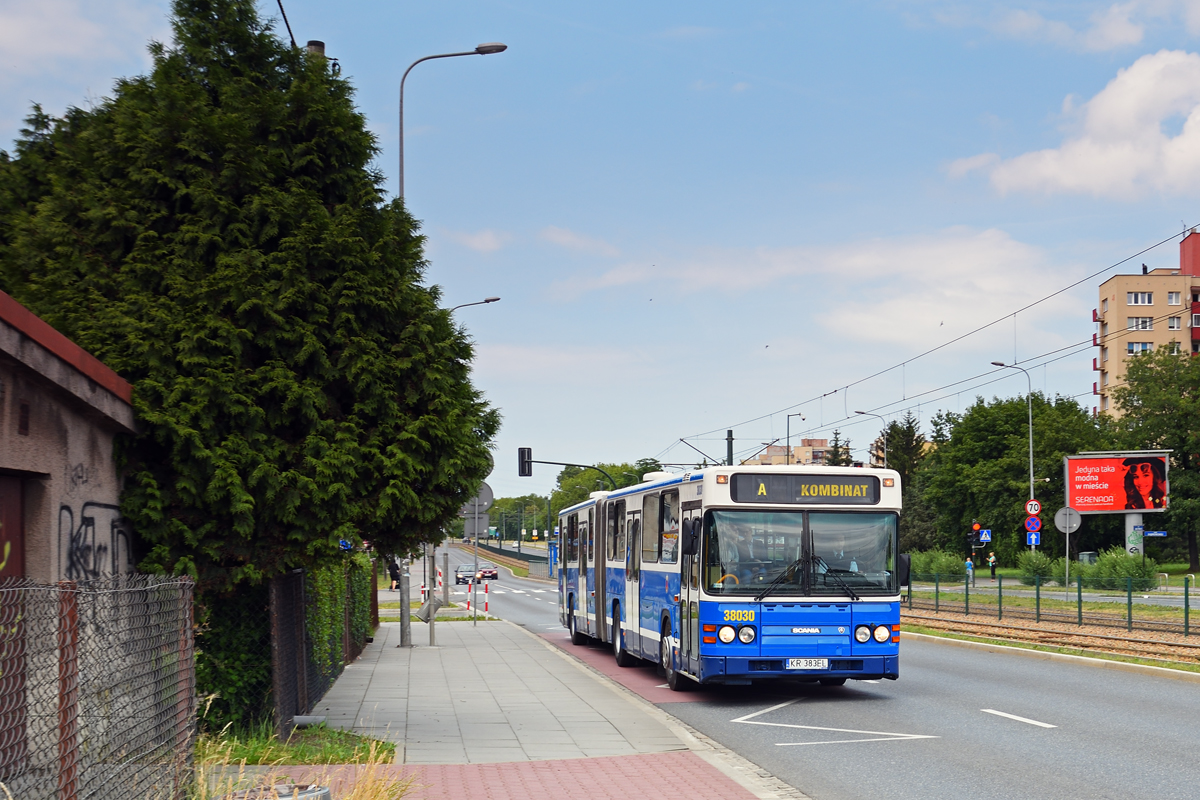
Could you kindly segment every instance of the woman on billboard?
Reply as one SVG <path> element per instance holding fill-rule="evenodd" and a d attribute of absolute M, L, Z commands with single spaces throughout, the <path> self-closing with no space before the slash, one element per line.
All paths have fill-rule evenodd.
<path fill-rule="evenodd" d="M 1125 509 L 1163 508 L 1165 504 L 1166 490 L 1166 481 L 1164 459 L 1160 457 L 1137 457 L 1124 459 L 1123 465 L 1127 467 L 1124 482 L 1126 497 Z"/>

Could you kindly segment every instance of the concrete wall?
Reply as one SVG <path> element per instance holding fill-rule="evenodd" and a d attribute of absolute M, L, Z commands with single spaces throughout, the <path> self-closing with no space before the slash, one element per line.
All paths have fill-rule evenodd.
<path fill-rule="evenodd" d="M 130 531 L 118 512 L 121 479 L 113 458 L 114 437 L 135 431 L 130 385 L 4 294 L 0 292 L 0 476 L 20 482 L 23 526 L 25 576 L 41 582 L 98 578 L 134 570 Z"/>

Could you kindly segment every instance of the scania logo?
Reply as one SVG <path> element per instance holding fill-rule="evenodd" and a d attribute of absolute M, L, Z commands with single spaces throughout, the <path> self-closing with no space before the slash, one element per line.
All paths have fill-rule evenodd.
<path fill-rule="evenodd" d="M 842 634 L 846 633 L 846 628 L 844 627 L 838 627 L 838 634 Z"/>
<path fill-rule="evenodd" d="M 795 627 L 790 630 L 794 634 L 819 634 L 822 630 L 818 627 Z"/>

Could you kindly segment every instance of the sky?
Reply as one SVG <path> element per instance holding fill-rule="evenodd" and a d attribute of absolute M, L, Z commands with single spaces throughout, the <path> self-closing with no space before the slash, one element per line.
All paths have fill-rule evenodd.
<path fill-rule="evenodd" d="M 927 426 L 938 410 L 960 411 L 977 398 L 1024 396 L 1028 387 L 1093 406 L 1092 336 L 1098 285 L 1112 274 L 1178 265 L 1179 234 L 1200 220 L 1200 0 L 978 3 L 931 0 L 717 3 L 706 0 L 580 4 L 538 0 L 409 2 L 282 0 L 296 40 L 322 39 L 352 85 L 380 149 L 376 165 L 390 193 L 398 190 L 398 86 L 405 69 L 416 59 L 503 41 L 505 53 L 433 60 L 414 67 L 405 86 L 405 198 L 427 237 L 428 281 L 440 287 L 446 308 L 498 295 L 502 301 L 454 311 L 476 347 L 473 381 L 503 416 L 490 483 L 497 497 L 548 491 L 559 468 L 535 464 L 534 478 L 517 477 L 516 449 L 528 445 L 537 460 L 574 463 L 629 462 L 648 456 L 679 465 L 725 455 L 725 431 L 733 428 L 739 458 L 783 439 L 848 437 L 859 459 L 882 425 L 911 411 Z M 53 114 L 106 97 L 117 78 L 147 71 L 149 40 L 171 41 L 165 0 L 0 0 L 0 148 L 9 149 L 34 101 Z M 286 38 L 277 0 L 258 4 Z M 1029 372 L 996 368 L 991 361 L 1015 362 Z"/>

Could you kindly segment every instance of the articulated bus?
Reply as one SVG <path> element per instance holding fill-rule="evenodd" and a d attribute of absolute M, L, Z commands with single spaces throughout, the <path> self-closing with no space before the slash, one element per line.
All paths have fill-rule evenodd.
<path fill-rule="evenodd" d="M 657 662 L 671 689 L 682 690 L 695 683 L 744 685 L 757 680 L 798 679 L 839 686 L 849 679 L 897 679 L 901 584 L 907 584 L 908 558 L 897 554 L 901 488 L 898 473 L 885 469 L 797 466 L 707 467 L 679 475 L 649 472 L 639 485 L 592 494 L 588 500 L 560 511 L 559 586 L 560 619 L 577 645 L 597 641 L 609 644 L 619 665 L 628 667 L 641 659 Z"/>

